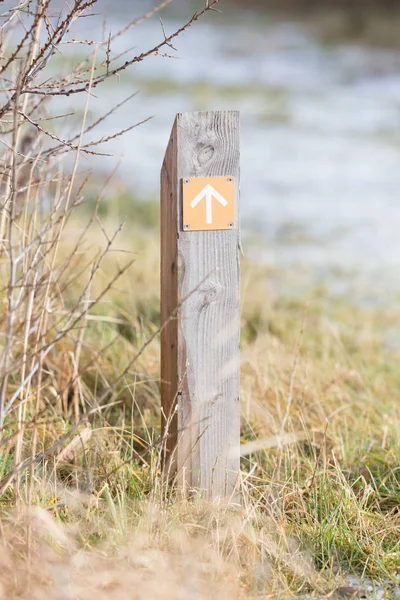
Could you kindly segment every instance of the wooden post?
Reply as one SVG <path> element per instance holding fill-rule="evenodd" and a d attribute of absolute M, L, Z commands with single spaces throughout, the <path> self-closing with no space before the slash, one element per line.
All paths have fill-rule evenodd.
<path fill-rule="evenodd" d="M 169 477 L 176 474 L 178 480 L 187 488 L 197 488 L 207 498 L 230 497 L 235 490 L 239 469 L 240 413 L 239 403 L 240 337 L 239 196 L 239 112 L 178 113 L 173 127 L 161 174 L 161 319 L 165 326 L 161 338 L 162 422 L 168 457 L 164 467 Z M 183 221 L 184 201 L 186 214 Z"/>

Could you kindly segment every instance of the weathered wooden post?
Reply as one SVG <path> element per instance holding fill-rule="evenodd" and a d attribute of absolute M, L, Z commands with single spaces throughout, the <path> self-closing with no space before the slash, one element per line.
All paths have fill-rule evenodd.
<path fill-rule="evenodd" d="M 207 498 L 228 497 L 235 491 L 239 469 L 240 415 L 239 403 L 240 335 L 239 199 L 239 113 L 229 111 L 177 114 L 161 172 L 161 320 L 166 324 L 161 338 L 161 362 L 163 429 L 167 442 L 167 459 L 164 467 L 169 476 L 176 475 L 185 487 L 199 489 Z"/>

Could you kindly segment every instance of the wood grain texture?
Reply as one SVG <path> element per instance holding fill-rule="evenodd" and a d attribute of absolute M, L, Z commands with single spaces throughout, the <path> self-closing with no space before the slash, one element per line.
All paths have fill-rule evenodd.
<path fill-rule="evenodd" d="M 175 121 L 165 156 L 161 172 L 161 255 L 160 259 L 161 271 L 161 323 L 165 326 L 161 333 L 161 387 L 162 409 L 162 434 L 166 441 L 166 449 L 167 455 L 164 467 L 168 476 L 173 476 L 176 469 L 176 454 L 178 417 L 176 409 L 176 401 L 178 389 L 177 364 L 178 358 L 177 321 L 178 296 L 177 277 L 177 241 L 178 189 L 177 166 L 177 130 Z"/>
<path fill-rule="evenodd" d="M 229 112 L 192 113 L 178 115 L 175 124 L 163 169 L 165 190 L 162 194 L 162 204 L 169 196 L 169 206 L 162 208 L 162 230 L 166 225 L 165 217 L 169 219 L 170 231 L 162 235 L 162 247 L 168 256 L 162 256 L 163 316 L 164 321 L 179 306 L 178 317 L 164 337 L 162 348 L 162 379 L 168 382 L 170 392 L 175 391 L 174 400 L 167 391 L 167 385 L 163 385 L 163 407 L 172 406 L 179 398 L 178 421 L 174 424 L 179 432 L 173 440 L 177 443 L 176 464 L 179 473 L 184 473 L 187 485 L 200 489 L 206 497 L 228 496 L 233 492 L 239 469 L 240 413 L 239 405 L 240 335 L 240 310 L 239 229 L 219 231 L 199 231 L 187 232 L 182 230 L 182 179 L 193 177 L 234 176 L 236 181 L 236 223 L 239 223 L 239 113 Z M 171 281 L 167 281 L 173 263 L 178 266 Z M 174 351 L 166 356 L 173 340 L 177 342 Z M 171 156 L 171 147 L 176 150 L 176 156 Z M 176 239 L 175 246 L 171 239 L 174 235 Z M 176 201 L 168 193 L 173 195 L 176 191 Z M 177 217 L 174 226 L 173 213 Z M 176 359 L 176 375 L 173 367 Z"/>

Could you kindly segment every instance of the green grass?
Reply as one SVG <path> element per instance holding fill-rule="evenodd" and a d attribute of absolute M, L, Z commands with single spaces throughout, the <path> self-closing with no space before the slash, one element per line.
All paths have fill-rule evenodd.
<path fill-rule="evenodd" d="M 114 390 L 113 403 L 91 422 L 92 435 L 73 462 L 61 465 L 54 462 L 57 451 L 34 468 L 33 503 L 50 516 L 72 541 L 51 541 L 51 552 L 62 553 L 68 565 L 80 548 L 96 562 L 99 552 L 108 555 L 108 566 L 126 547 L 140 547 L 143 534 L 158 566 L 161 555 L 174 557 L 174 572 L 181 573 L 185 553 L 191 553 L 206 569 L 200 579 L 205 598 L 210 587 L 223 590 L 227 578 L 234 591 L 250 598 L 270 593 L 272 597 L 309 593 L 322 597 L 339 585 L 342 576 L 351 572 L 380 581 L 400 573 L 399 499 L 399 352 L 389 348 L 386 335 L 398 326 L 398 313 L 367 309 L 312 289 L 303 297 L 293 296 L 289 286 L 278 284 L 291 278 L 289 274 L 244 261 L 242 299 L 242 444 L 255 439 L 275 439 L 286 413 L 286 431 L 299 435 L 298 443 L 259 451 L 242 459 L 243 477 L 250 473 L 243 489 L 243 508 L 211 507 L 170 495 L 159 477 L 160 438 L 159 341 L 157 337 Z M 135 262 L 87 320 L 81 361 L 84 398 L 94 402 L 160 325 L 158 279 L 158 228 L 155 204 L 144 204 L 138 214 L 137 203 L 125 193 L 114 194 L 113 212 L 108 212 L 108 199 L 99 213 L 109 231 L 121 213 L 134 205 L 136 217 L 119 240 L 118 248 L 135 253 Z M 68 381 L 71 367 L 66 358 L 74 343 L 66 341 L 47 361 L 46 370 L 55 374 L 42 386 L 41 401 L 43 410 L 42 423 L 38 428 L 38 451 L 49 447 L 73 426 L 73 414 L 61 411 L 54 403 L 54 381 Z M 122 257 L 111 253 L 93 284 L 93 293 L 114 272 Z M 7 523 L 14 499 L 11 487 L 2 498 L 3 523 Z M 95 253 L 100 229 L 89 230 L 85 248 Z M 220 566 L 214 571 L 204 563 L 204 545 Z M 70 287 L 64 302 L 72 305 L 80 287 Z M 3 476 L 13 453 L 12 440 L 2 462 Z M 29 480 L 27 471 L 21 477 L 22 491 Z M 27 524 L 21 511 L 18 519 L 24 532 Z M 181 541 L 181 550 L 173 550 L 176 535 Z M 26 431 L 25 448 L 28 453 L 30 430 Z M 103 348 L 95 363 L 91 364 L 95 351 Z M 17 544 L 11 532 L 10 536 L 9 549 Z M 40 550 L 37 555 L 49 567 Z"/>

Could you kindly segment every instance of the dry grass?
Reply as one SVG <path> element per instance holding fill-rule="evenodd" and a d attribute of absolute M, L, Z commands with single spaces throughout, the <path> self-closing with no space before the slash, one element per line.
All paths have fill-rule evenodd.
<path fill-rule="evenodd" d="M 334 301 L 320 294 L 300 299 L 273 293 L 279 274 L 245 263 L 243 269 L 242 432 L 242 506 L 205 506 L 200 499 L 189 502 L 169 493 L 159 478 L 159 341 L 155 339 L 114 390 L 107 409 L 94 416 L 89 428 L 82 422 L 80 437 L 75 434 L 59 448 L 57 439 L 73 429 L 74 415 L 59 408 L 50 382 L 58 373 L 62 352 L 46 363 L 47 378 L 42 387 L 40 408 L 45 408 L 38 434 L 38 451 L 55 446 L 53 452 L 34 466 L 30 503 L 41 510 L 26 516 L 28 473 L 21 477 L 17 508 L 9 508 L 16 498 L 11 487 L 3 497 L 4 538 L 24 577 L 28 577 L 30 560 L 41 562 L 44 581 L 31 578 L 31 597 L 41 597 L 49 585 L 62 586 L 67 573 L 73 583 L 70 598 L 86 597 L 92 587 L 114 585 L 116 597 L 131 593 L 133 579 L 138 582 L 137 597 L 167 597 L 186 593 L 187 586 L 200 596 L 275 597 L 311 593 L 324 597 L 340 585 L 342 575 L 352 571 L 380 579 L 391 578 L 399 571 L 398 398 L 397 354 L 387 348 L 386 335 L 395 325 L 397 316 L 351 307 L 348 302 Z M 101 379 L 114 380 L 159 326 L 156 233 L 139 231 L 121 239 L 118 247 L 140 252 L 116 289 L 110 290 L 85 324 L 81 382 L 84 397 L 95 399 L 105 389 Z M 117 254 L 107 257 L 107 266 L 93 282 L 93 290 L 102 289 L 121 258 Z M 164 573 L 155 592 L 153 570 Z M 30 437 L 26 430 L 23 454 L 30 452 Z M 14 447 L 10 440 L 6 452 L 11 466 Z M 88 231 L 88 246 L 95 252 L 94 238 Z M 15 544 L 23 543 L 25 551 L 14 553 Z M 67 381 L 72 372 L 64 365 L 64 376 Z M 111 339 L 114 343 L 98 356 L 98 349 L 109 345 Z M 297 442 L 286 444 L 288 434 Z"/>

